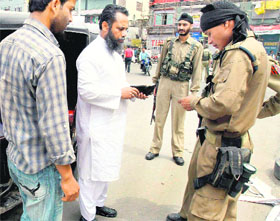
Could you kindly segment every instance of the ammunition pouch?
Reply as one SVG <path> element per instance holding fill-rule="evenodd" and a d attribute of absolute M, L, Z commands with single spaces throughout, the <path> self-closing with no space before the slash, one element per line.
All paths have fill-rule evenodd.
<path fill-rule="evenodd" d="M 163 61 L 160 69 L 160 73 L 164 76 L 171 79 L 171 80 L 185 82 L 183 81 L 188 81 L 191 79 L 191 75 L 193 70 L 191 59 L 193 55 L 193 51 L 195 47 L 195 43 L 192 44 L 190 49 L 186 56 L 184 61 L 182 63 L 178 63 L 172 60 L 172 50 L 174 42 L 175 41 L 171 40 L 166 56 Z"/>
<path fill-rule="evenodd" d="M 202 187 L 207 184 L 209 184 L 217 188 L 225 189 L 230 196 L 234 197 L 242 190 L 245 183 L 249 181 L 250 176 L 256 172 L 256 170 L 253 166 L 249 164 L 251 153 L 250 149 L 244 148 L 240 148 L 241 144 L 241 137 L 233 138 L 228 138 L 222 137 L 222 147 L 220 147 L 217 156 L 217 161 L 212 173 L 195 179 L 194 182 L 194 188 L 198 189 Z M 225 146 L 229 144 L 236 144 L 236 146 Z"/>
<path fill-rule="evenodd" d="M 210 56 L 209 52 L 203 52 L 202 59 L 202 61 L 209 61 L 210 57 Z"/>
<path fill-rule="evenodd" d="M 169 69 L 169 73 L 172 75 L 177 75 L 179 73 L 179 69 L 175 66 L 171 65 Z"/>

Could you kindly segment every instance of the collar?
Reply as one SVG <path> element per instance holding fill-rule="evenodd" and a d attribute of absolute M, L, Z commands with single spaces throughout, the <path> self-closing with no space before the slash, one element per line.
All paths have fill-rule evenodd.
<path fill-rule="evenodd" d="M 53 34 L 46 26 L 36 19 L 32 18 L 29 18 L 24 21 L 24 25 L 28 25 L 34 27 L 36 29 L 54 44 L 59 47 L 59 43 L 58 42 Z"/>
<path fill-rule="evenodd" d="M 181 43 L 183 44 L 188 43 L 186 44 L 191 44 L 192 42 L 193 41 L 191 36 L 189 36 L 187 40 L 184 42 Z M 175 41 L 177 41 L 181 42 L 179 38 L 179 36 L 175 38 Z"/>
<path fill-rule="evenodd" d="M 246 39 L 250 37 L 251 39 L 251 37 L 255 38 L 255 35 L 253 31 L 249 31 L 248 29 L 247 34 L 247 36 L 245 40 L 246 40 Z M 225 48 L 232 46 L 233 44 L 233 41 L 231 41 L 228 45 L 227 44 Z M 239 42 L 238 42 L 233 45 L 240 45 L 244 40 Z"/>

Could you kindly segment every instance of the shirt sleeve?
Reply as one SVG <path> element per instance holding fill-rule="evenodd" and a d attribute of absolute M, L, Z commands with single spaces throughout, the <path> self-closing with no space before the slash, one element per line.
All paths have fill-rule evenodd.
<path fill-rule="evenodd" d="M 280 92 L 274 96 L 270 97 L 267 101 L 265 101 L 261 110 L 258 116 L 259 119 L 265 118 L 267 117 L 274 116 L 280 113 Z"/>
<path fill-rule="evenodd" d="M 36 90 L 36 101 L 38 116 L 38 121 L 39 129 L 44 138 L 47 154 L 52 162 L 59 165 L 66 165 L 75 161 L 75 157 L 72 145 L 71 145 L 69 125 L 68 111 L 66 89 L 66 69 L 64 56 L 58 55 L 49 60 L 40 71 L 41 72 L 38 78 L 38 84 Z"/>
<path fill-rule="evenodd" d="M 118 109 L 120 104 L 121 98 L 121 88 L 117 87 L 112 87 L 112 84 L 108 84 L 100 83 L 100 81 L 104 81 L 104 79 L 100 79 L 100 75 L 102 68 L 100 64 L 91 60 L 92 58 L 84 56 L 80 60 L 79 58 L 77 62 L 78 76 L 78 92 L 80 97 L 84 102 L 101 107 L 109 109 Z M 129 86 L 125 81 L 124 87 Z"/>
<path fill-rule="evenodd" d="M 191 80 L 191 84 L 190 89 L 191 93 L 195 95 L 195 94 L 199 92 L 201 80 L 202 70 L 202 60 L 203 48 L 201 44 L 199 44 L 196 51 L 192 61 L 193 65 L 193 71 Z"/>
<path fill-rule="evenodd" d="M 193 98 L 191 102 L 191 106 L 203 117 L 211 120 L 215 120 L 222 117 L 227 115 L 231 115 L 240 109 L 240 107 L 244 99 L 244 95 L 248 87 L 248 82 L 251 77 L 253 72 L 251 62 L 245 53 L 241 51 L 237 50 L 232 50 L 234 51 L 229 51 L 224 55 L 222 64 L 219 72 L 215 76 L 213 80 L 214 84 L 214 93 L 209 96 L 204 98 L 198 97 Z"/>

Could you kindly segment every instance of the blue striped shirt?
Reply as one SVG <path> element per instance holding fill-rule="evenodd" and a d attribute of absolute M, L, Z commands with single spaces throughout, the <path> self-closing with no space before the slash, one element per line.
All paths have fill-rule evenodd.
<path fill-rule="evenodd" d="M 33 174 L 52 164 L 64 165 L 69 164 L 75 161 L 75 157 L 70 138 L 67 101 L 66 90 L 66 67 L 65 58 L 62 52 L 58 47 L 58 43 L 54 36 L 47 27 L 35 19 L 29 18 L 24 22 L 24 26 L 3 40 L 0 45 L 0 106 L 4 129 L 4 134 L 9 143 L 7 151 L 7 156 L 16 166 L 21 171 L 28 174 Z"/>

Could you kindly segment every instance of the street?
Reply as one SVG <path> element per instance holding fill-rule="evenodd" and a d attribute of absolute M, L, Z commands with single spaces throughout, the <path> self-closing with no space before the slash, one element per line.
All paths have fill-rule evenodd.
<path fill-rule="evenodd" d="M 112 220 L 119 221 L 164 221 L 168 213 L 179 212 L 186 185 L 187 179 L 187 172 L 189 163 L 196 140 L 195 130 L 198 124 L 198 119 L 195 111 L 187 112 L 185 124 L 185 150 L 184 154 L 185 166 L 177 166 L 172 159 L 170 140 L 171 140 L 171 119 L 169 114 L 165 125 L 163 145 L 159 156 L 151 161 L 145 160 L 145 155 L 149 150 L 153 134 L 154 123 L 150 126 L 153 102 L 153 96 L 145 100 L 138 100 L 129 103 L 125 141 L 121 171 L 121 175 L 119 180 L 110 184 L 108 195 L 105 205 L 114 208 L 118 211 L 118 217 L 113 219 L 97 216 L 98 221 Z M 255 177 L 262 181 L 271 188 L 271 194 L 280 199 L 280 181 L 275 178 L 273 174 L 274 163 L 276 158 L 280 156 L 280 151 L 279 147 L 280 139 L 280 114 L 278 116 L 255 121 L 257 122 L 250 131 L 255 147 L 251 162 L 257 169 Z M 238 201 L 238 221 L 261 221 L 265 220 L 273 206 Z M 139 64 L 131 64 L 131 73 L 127 73 L 127 80 L 132 85 L 152 85 L 151 76 L 144 76 L 140 70 Z M 78 221 L 80 217 L 78 200 L 70 203 L 65 203 L 64 208 L 63 221 Z M 266 99 L 275 93 L 268 89 Z M 18 220 L 13 214 L 5 220 Z M 153 64 L 152 73 L 155 71 L 156 64 Z M 200 86 L 204 86 L 203 82 Z"/>
<path fill-rule="evenodd" d="M 153 130 L 154 124 L 150 126 L 150 121 L 152 112 L 153 96 L 151 96 L 146 100 L 138 100 L 129 103 L 125 141 L 120 180 L 113 182 L 109 185 L 108 197 L 105 205 L 114 208 L 118 211 L 118 216 L 113 220 L 120 221 L 164 221 L 168 213 L 179 212 L 187 180 L 187 172 L 188 166 L 196 140 L 195 131 L 198 124 L 198 119 L 195 111 L 188 112 L 186 116 L 185 127 L 185 151 L 184 155 L 185 163 L 183 167 L 177 165 L 173 162 L 170 143 L 171 137 L 171 118 L 168 116 L 165 127 L 163 145 L 159 156 L 151 161 L 145 160 L 145 155 L 149 150 L 153 134 Z M 255 126 L 250 130 L 255 147 L 251 162 L 257 169 L 256 177 L 264 182 L 272 188 L 272 192 L 275 197 L 280 197 L 280 181 L 275 178 L 273 174 L 274 163 L 277 156 L 280 157 L 279 145 L 280 141 L 279 132 L 280 125 L 279 116 L 268 118 L 267 119 L 257 120 Z M 256 204 L 245 202 L 238 202 L 238 221 L 261 221 L 265 220 L 272 207 L 264 205 Z M 145 76 L 141 72 L 138 64 L 132 64 L 131 69 L 131 73 L 127 74 L 127 80 L 132 85 L 152 85 L 151 77 Z M 78 202 L 65 204 L 63 220 L 66 221 L 78 220 L 80 216 Z M 112 219 L 97 216 L 99 221 L 112 220 Z M 266 98 L 274 94 L 272 90 L 268 90 Z M 152 73 L 154 73 L 157 64 L 153 64 Z"/>

